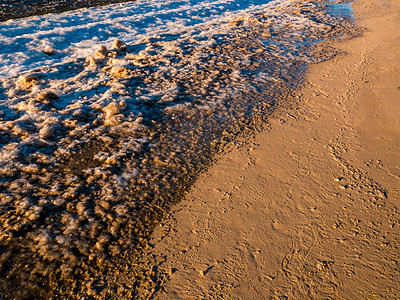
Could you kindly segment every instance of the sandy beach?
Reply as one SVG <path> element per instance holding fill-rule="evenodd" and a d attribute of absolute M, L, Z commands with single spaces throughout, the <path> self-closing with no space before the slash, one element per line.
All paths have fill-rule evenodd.
<path fill-rule="evenodd" d="M 277 110 L 270 121 L 268 130 L 256 134 L 254 138 L 238 142 L 201 176 L 172 214 L 154 233 L 149 257 L 162 258 L 157 268 L 166 272 L 168 278 L 156 295 L 156 299 L 396 299 L 400 293 L 400 215 L 399 210 L 400 200 L 400 5 L 398 1 L 359 0 L 352 4 L 358 25 L 365 29 L 363 36 L 330 44 L 342 53 L 330 61 L 311 66 L 304 88 L 295 96 L 290 104 Z"/>
<path fill-rule="evenodd" d="M 400 189 L 400 104 L 400 29 L 400 4 L 398 0 L 356 0 L 350 5 L 347 0 L 191 0 L 140 0 L 43 15 L 0 22 L 0 230 L 0 299 L 396 299 L 400 293 L 400 214 L 398 210 Z M 78 3 L 102 3 L 106 1 L 83 0 Z M 56 0 L 53 5 L 72 1 Z"/>
<path fill-rule="evenodd" d="M 318 105 L 307 107 L 313 98 L 299 95 L 309 65 L 328 60 L 340 53 L 330 42 L 361 35 L 352 18 L 351 5 L 337 1 L 313 0 L 221 0 L 166 1 L 142 0 L 0 22 L 0 74 L 0 299 L 144 299 L 152 297 L 165 283 L 165 291 L 177 279 L 181 288 L 180 272 L 191 270 L 202 279 L 216 281 L 221 285 L 213 288 L 198 282 L 211 296 L 204 295 L 196 288 L 190 272 L 186 286 L 195 297 L 216 297 L 220 289 L 230 298 L 229 283 L 245 298 L 253 297 L 237 280 L 256 277 L 253 273 L 245 271 L 249 264 L 241 259 L 249 251 L 255 251 L 268 260 L 273 252 L 286 277 L 303 266 L 296 265 L 295 230 L 304 239 L 311 239 L 313 248 L 322 232 L 300 225 L 309 222 L 307 218 L 300 219 L 294 212 L 299 196 L 312 195 L 313 186 L 307 180 L 324 161 L 313 167 L 311 157 L 326 157 L 321 145 L 330 145 L 332 153 L 340 158 L 341 142 L 317 136 L 325 117 L 317 115 Z M 184 200 L 182 213 L 177 213 L 176 232 L 167 235 L 164 243 L 148 242 L 153 231 L 196 181 L 188 200 L 195 202 L 193 209 Z M 370 185 L 373 195 L 386 197 L 387 191 L 374 184 Z M 279 281 L 278 275 L 273 270 L 262 272 L 262 278 Z M 321 258 L 317 268 L 328 269 L 334 259 Z M 185 268 L 175 261 L 175 248 L 186 253 L 182 257 Z M 313 204 L 312 208 L 324 218 L 327 208 Z M 264 230 L 272 219 L 277 236 Z M 272 238 L 279 241 L 279 251 L 268 246 Z M 214 257 L 196 258 L 204 249 Z M 253 135 L 268 126 L 270 130 L 258 136 Z M 337 124 L 341 123 L 342 110 L 337 111 Z M 156 257 L 144 255 L 154 247 Z M 315 146 L 304 154 L 312 139 Z M 236 279 L 226 279 L 227 272 Z M 253 272 L 259 272 L 255 261 Z M 261 237 L 266 244 L 257 244 Z M 306 115 L 311 119 L 302 124 Z M 194 245 L 186 245 L 192 238 Z"/>

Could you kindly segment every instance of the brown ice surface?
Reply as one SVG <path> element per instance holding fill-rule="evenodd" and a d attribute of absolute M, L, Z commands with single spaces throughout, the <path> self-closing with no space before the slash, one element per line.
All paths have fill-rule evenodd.
<path fill-rule="evenodd" d="M 366 29 L 362 37 L 333 43 L 344 53 L 331 60 L 311 66 L 306 84 L 297 102 L 279 109 L 269 123 L 269 129 L 231 148 L 219 161 L 200 177 L 171 215 L 153 234 L 149 259 L 158 261 L 157 270 L 165 272 L 167 279 L 156 294 L 156 299 L 396 299 L 400 294 L 400 86 L 400 2 L 396 0 L 358 0 L 353 5 L 358 24 Z"/>
<path fill-rule="evenodd" d="M 60 13 L 68 11 L 75 10 L 82 8 L 108 5 L 116 3 L 120 3 L 132 1 L 133 0 L 76 0 L 72 1 L 66 0 L 58 0 L 54 1 L 50 0 L 15 0 L 11 1 L 3 1 L 0 4 L 0 22 L 6 21 L 12 19 L 24 18 L 27 17 L 52 13 Z"/>

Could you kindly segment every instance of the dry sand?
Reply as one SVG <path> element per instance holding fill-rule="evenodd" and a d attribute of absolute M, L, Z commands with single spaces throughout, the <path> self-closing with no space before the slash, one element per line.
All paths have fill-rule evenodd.
<path fill-rule="evenodd" d="M 360 0 L 353 4 L 359 25 L 366 28 L 364 36 L 334 44 L 344 52 L 334 59 L 311 67 L 306 85 L 293 107 L 281 108 L 270 122 L 270 129 L 230 150 L 200 178 L 170 218 L 154 233 L 152 255 L 162 255 L 165 259 L 160 268 L 170 272 L 170 278 L 156 295 L 157 299 L 396 299 L 400 296 L 400 26 L 400 2 L 396 0 Z"/>

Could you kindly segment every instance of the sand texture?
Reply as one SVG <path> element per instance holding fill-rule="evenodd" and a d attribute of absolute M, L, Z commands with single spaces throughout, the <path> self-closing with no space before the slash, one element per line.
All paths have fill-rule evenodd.
<path fill-rule="evenodd" d="M 400 2 L 396 0 L 360 0 L 353 4 L 358 25 L 365 28 L 364 36 L 337 42 L 333 45 L 343 53 L 331 60 L 312 66 L 304 88 L 290 106 L 279 109 L 271 120 L 269 130 L 257 134 L 254 138 L 237 142 L 208 172 L 202 175 L 168 220 L 158 227 L 153 236 L 151 255 L 164 258 L 158 268 L 167 272 L 169 278 L 156 295 L 156 299 L 397 299 L 400 294 L 400 197 Z"/>

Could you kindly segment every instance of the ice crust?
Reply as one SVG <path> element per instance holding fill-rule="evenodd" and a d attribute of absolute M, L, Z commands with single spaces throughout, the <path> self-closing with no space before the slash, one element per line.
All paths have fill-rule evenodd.
<path fill-rule="evenodd" d="M 0 107 L 0 247 L 0 262 L 2 277 L 0 284 L 1 293 L 11 293 L 14 284 L 23 286 L 16 297 L 28 297 L 33 294 L 46 295 L 114 297 L 118 288 L 122 297 L 131 297 L 140 283 L 138 277 L 111 284 L 107 278 L 118 265 L 119 273 L 128 266 L 121 263 L 120 258 L 137 258 L 153 228 L 218 151 L 244 128 L 251 128 L 272 109 L 277 100 L 284 98 L 301 83 L 307 64 L 324 60 L 336 54 L 333 49 L 317 46 L 318 41 L 352 33 L 353 23 L 337 14 L 327 14 L 327 7 L 317 1 L 227 1 L 141 1 L 0 23 L 0 67 L 2 79 Z"/>
<path fill-rule="evenodd" d="M 93 53 L 99 43 L 109 46 L 117 37 L 127 43 L 133 43 L 146 36 L 166 33 L 171 34 L 179 34 L 186 30 L 210 22 L 218 22 L 224 18 L 231 18 L 235 15 L 251 11 L 253 9 L 261 9 L 270 1 L 218 0 L 201 0 L 181 1 L 169 0 L 163 1 L 144 0 L 89 9 L 83 9 L 66 13 L 32 17 L 20 20 L 10 20 L 6 22 L 0 23 L 0 73 L 2 77 L 14 74 L 37 67 L 67 61 L 74 57 L 84 57 Z M 46 48 L 55 50 L 53 56 L 44 53 Z"/>

